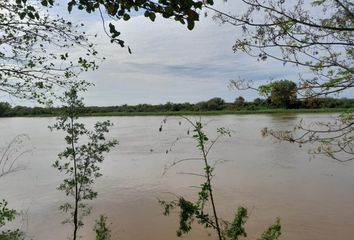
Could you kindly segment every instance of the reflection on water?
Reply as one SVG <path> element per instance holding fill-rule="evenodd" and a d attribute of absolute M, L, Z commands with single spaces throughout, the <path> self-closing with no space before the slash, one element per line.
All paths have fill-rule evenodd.
<path fill-rule="evenodd" d="M 261 138 L 260 131 L 265 126 L 278 129 L 289 129 L 302 118 L 307 121 L 327 120 L 330 116 L 326 114 L 294 114 L 290 115 L 252 115 L 204 117 L 210 137 L 215 136 L 215 128 L 223 126 L 233 130 L 233 137 L 223 139 L 217 144 L 210 156 L 213 161 L 223 161 L 216 166 L 214 182 L 217 206 L 222 216 L 226 219 L 232 218 L 234 209 L 241 205 L 247 207 L 251 212 L 247 227 L 250 239 L 256 239 L 263 230 L 274 221 L 276 217 L 280 217 L 283 227 L 283 239 L 291 240 L 336 239 L 351 239 L 354 234 L 354 163 L 340 164 L 329 159 L 319 158 L 310 161 L 306 148 L 299 149 L 296 145 L 274 143 L 271 139 Z M 111 222 L 113 239 L 142 239 L 147 240 L 178 239 L 175 235 L 178 224 L 177 214 L 168 217 L 162 216 L 162 210 L 157 201 L 158 198 L 169 199 L 175 197 L 170 193 L 191 197 L 195 196 L 196 190 L 192 187 L 200 184 L 202 180 L 197 177 L 180 173 L 185 172 L 201 172 L 199 162 L 186 162 L 171 169 L 163 176 L 164 167 L 173 161 L 184 158 L 198 156 L 192 139 L 184 138 L 175 145 L 175 138 L 185 136 L 188 128 L 186 124 L 179 125 L 177 120 L 169 121 L 162 132 L 158 131 L 162 117 L 111 117 L 110 119 L 115 125 L 109 135 L 119 139 L 120 145 L 108 155 L 102 166 L 103 177 L 97 180 L 95 187 L 100 196 L 91 203 L 94 209 L 81 232 L 85 239 L 93 239 L 92 222 L 101 213 L 106 214 Z M 56 209 L 66 200 L 63 193 L 56 190 L 63 176 L 50 166 L 64 146 L 63 135 L 59 133 L 51 133 L 46 127 L 55 121 L 51 118 L 9 118 L 0 120 L 0 146 L 18 134 L 28 134 L 35 149 L 32 154 L 24 156 L 21 160 L 27 166 L 25 171 L 17 172 L 0 179 L 0 199 L 4 198 L 8 199 L 12 208 L 27 210 L 27 230 L 37 240 L 47 239 L 60 240 L 67 238 L 70 227 L 59 224 L 66 217 Z M 215 239 L 199 227 L 184 239 Z M 84 122 L 91 125 L 100 118 L 85 118 Z M 172 146 L 172 150 L 168 155 L 165 151 Z"/>

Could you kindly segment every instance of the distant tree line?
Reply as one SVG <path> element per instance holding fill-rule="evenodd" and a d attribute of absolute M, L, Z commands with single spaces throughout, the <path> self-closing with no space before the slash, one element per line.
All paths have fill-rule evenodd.
<path fill-rule="evenodd" d="M 330 108 L 354 108 L 354 99 L 342 98 L 317 98 L 304 100 L 293 98 L 287 98 L 283 95 L 275 96 L 274 95 L 266 98 L 257 98 L 252 101 L 247 101 L 241 96 L 237 97 L 234 102 L 227 102 L 221 98 L 217 97 L 208 100 L 193 104 L 188 102 L 182 103 L 176 103 L 168 102 L 164 104 L 158 104 L 156 105 L 148 104 L 128 105 L 126 104 L 118 106 L 102 106 L 104 107 L 93 106 L 85 107 L 80 110 L 83 115 L 88 115 L 96 113 L 105 113 L 118 112 L 123 113 L 146 112 L 190 112 L 225 111 L 255 111 L 265 109 L 307 109 Z M 8 102 L 0 102 L 0 117 L 33 116 L 47 115 L 49 116 L 60 115 L 62 108 L 14 106 L 13 108 Z"/>

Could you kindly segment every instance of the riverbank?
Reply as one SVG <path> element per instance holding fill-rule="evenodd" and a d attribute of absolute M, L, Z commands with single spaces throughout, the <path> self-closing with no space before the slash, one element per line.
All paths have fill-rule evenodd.
<path fill-rule="evenodd" d="M 244 115 L 204 116 L 203 121 L 208 124 L 204 129 L 213 140 L 216 135 L 216 129 L 223 126 L 231 130 L 233 136 L 221 138 L 210 153 L 210 163 L 214 166 L 216 194 L 220 216 L 224 219 L 233 219 L 235 209 L 240 206 L 246 207 L 253 213 L 246 223 L 250 239 L 258 239 L 266 227 L 273 223 L 278 216 L 282 218 L 284 240 L 319 240 L 352 239 L 354 230 L 341 222 L 354 223 L 353 187 L 354 177 L 354 164 L 339 164 L 335 161 L 319 156 L 309 162 L 308 145 L 299 148 L 297 144 L 275 144 L 272 139 L 262 138 L 260 130 L 267 126 L 273 129 L 289 129 L 302 119 L 307 123 L 319 121 L 332 121 L 331 114 L 322 114 L 296 114 L 284 119 L 282 115 Z M 120 142 L 119 146 L 106 155 L 106 159 L 100 165 L 103 176 L 96 181 L 95 190 L 99 193 L 98 198 L 90 203 L 92 211 L 80 233 L 83 239 L 96 239 L 91 227 L 100 214 L 107 215 L 112 231 L 112 239 L 131 240 L 183 240 L 177 237 L 179 211 L 172 211 L 169 217 L 163 215 L 163 209 L 157 199 L 171 201 L 175 199 L 174 193 L 193 200 L 199 190 L 188 186 L 200 186 L 201 178 L 187 173 L 199 173 L 200 165 L 198 161 L 187 161 L 165 172 L 167 166 L 179 159 L 198 157 L 198 152 L 192 138 L 186 138 L 189 125 L 183 122 L 179 125 L 177 120 L 168 121 L 162 132 L 158 131 L 162 117 L 113 117 L 109 119 L 113 124 L 108 139 L 117 138 Z M 10 207 L 20 210 L 30 209 L 29 214 L 30 224 L 27 233 L 35 239 L 63 240 L 70 236 L 68 225 L 59 224 L 65 217 L 58 213 L 58 206 L 68 200 L 64 194 L 55 188 L 64 177 L 51 166 L 64 146 L 63 134 L 55 131 L 51 133 L 46 126 L 53 124 L 54 120 L 49 118 L 10 118 L 0 120 L 1 141 L 5 143 L 15 135 L 25 133 L 32 138 L 28 143 L 33 151 L 20 158 L 18 163 L 26 169 L 0 179 L 1 194 L 11 203 Z M 213 240 L 204 229 L 195 227 L 186 240 Z M 99 119 L 94 118 L 84 118 L 79 121 L 91 127 Z M 166 154 L 166 150 L 172 147 L 172 151 Z"/>
<path fill-rule="evenodd" d="M 270 109 L 245 110 L 229 110 L 207 111 L 170 111 L 142 112 L 119 112 L 115 111 L 111 112 L 84 112 L 79 115 L 87 117 L 94 116 L 94 117 L 105 116 L 109 117 L 110 116 L 179 116 L 184 115 L 188 116 L 195 115 L 211 116 L 218 115 L 235 115 L 258 114 L 277 114 L 300 113 L 338 113 L 353 112 L 354 108 L 330 108 L 308 109 L 281 109 L 283 108 L 274 109 L 268 108 Z M 58 114 L 28 114 L 24 115 L 8 116 L 9 117 L 56 117 Z"/>

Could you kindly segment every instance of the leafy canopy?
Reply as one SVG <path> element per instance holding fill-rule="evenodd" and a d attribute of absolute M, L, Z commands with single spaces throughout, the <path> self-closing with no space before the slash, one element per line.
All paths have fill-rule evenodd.
<path fill-rule="evenodd" d="M 85 11 L 88 13 L 99 11 L 104 22 L 103 12 L 108 15 L 108 16 L 118 20 L 129 21 L 133 12 L 141 12 L 144 16 L 152 21 L 155 21 L 157 13 L 164 18 L 172 19 L 183 24 L 187 24 L 187 28 L 191 30 L 195 27 L 195 22 L 199 20 L 199 12 L 205 4 L 212 5 L 214 0 L 159 0 L 157 1 L 149 0 L 78 0 L 66 0 L 68 12 L 72 12 L 74 8 Z M 120 32 L 116 30 L 115 24 L 109 23 L 109 34 L 111 38 L 111 42 L 115 42 L 124 47 L 126 42 L 119 38 Z M 53 0 L 44 0 L 40 2 L 45 6 L 53 6 L 55 1 Z"/>
<path fill-rule="evenodd" d="M 56 16 L 52 16 L 46 11 L 40 8 L 35 1 L 16 0 L 0 1 L 0 91 L 19 98 L 35 99 L 41 102 L 47 102 L 50 95 L 54 95 L 55 91 L 55 86 L 64 86 L 69 78 L 77 78 L 80 72 L 96 69 L 97 67 L 95 60 L 97 53 L 83 31 L 80 31 L 81 24 L 75 24 L 60 17 Z M 72 49 L 78 46 L 85 51 L 79 57 L 71 53 Z"/>
<path fill-rule="evenodd" d="M 242 35 L 236 41 L 233 47 L 234 52 L 244 52 L 261 61 L 272 59 L 282 63 L 300 67 L 298 93 L 305 97 L 317 97 L 340 92 L 348 88 L 354 88 L 354 50 L 353 46 L 354 32 L 354 3 L 349 0 L 320 0 L 304 1 L 300 0 L 290 1 L 268 0 L 263 1 L 255 0 L 243 0 L 239 3 L 248 10 L 241 12 L 237 9 L 229 12 L 223 12 L 213 9 L 217 14 L 215 18 L 222 23 L 231 24 L 242 31 Z M 302 74 L 308 70 L 308 74 Z"/>
<path fill-rule="evenodd" d="M 80 109 L 84 106 L 81 98 L 78 97 L 78 91 L 85 91 L 84 83 L 74 83 L 61 99 L 64 105 L 63 112 L 51 129 L 60 130 L 66 133 L 65 139 L 67 146 L 58 156 L 58 159 L 54 162 L 53 167 L 67 176 L 57 188 L 73 199 L 73 201 L 62 204 L 59 209 L 65 212 L 70 212 L 70 217 L 63 223 L 72 223 L 74 227 L 73 236 L 73 240 L 77 239 L 77 232 L 79 228 L 83 226 L 83 218 L 90 214 L 90 208 L 86 202 L 96 198 L 98 193 L 94 191 L 93 186 L 95 179 L 101 176 L 99 164 L 103 162 L 105 153 L 109 152 L 114 146 L 119 143 L 115 140 L 106 140 L 106 133 L 108 133 L 112 123 L 108 121 L 100 122 L 95 123 L 93 131 L 88 130 L 84 124 L 78 121 L 78 117 L 80 113 Z"/>
<path fill-rule="evenodd" d="M 297 100 L 297 86 L 294 82 L 287 80 L 278 80 L 280 81 L 275 81 L 269 84 L 263 85 L 258 88 L 260 94 L 265 96 L 269 96 L 270 99 L 272 104 L 276 106 L 282 106 L 288 108 L 295 104 Z"/>

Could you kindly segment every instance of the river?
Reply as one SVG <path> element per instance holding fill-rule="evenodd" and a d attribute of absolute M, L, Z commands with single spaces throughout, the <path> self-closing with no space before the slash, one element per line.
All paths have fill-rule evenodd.
<path fill-rule="evenodd" d="M 354 162 L 343 164 L 321 156 L 311 159 L 307 152 L 310 146 L 299 147 L 292 144 L 275 142 L 270 138 L 262 138 L 260 132 L 263 127 L 278 129 L 290 129 L 301 119 L 308 121 L 327 121 L 333 114 L 276 114 L 274 115 L 232 115 L 203 117 L 202 121 L 207 123 L 206 130 L 211 138 L 216 137 L 216 127 L 226 127 L 232 131 L 232 137 L 221 138 L 210 153 L 210 161 L 217 162 L 213 181 L 218 212 L 222 218 L 230 220 L 238 206 L 247 207 L 250 215 L 246 225 L 249 239 L 257 239 L 265 228 L 274 222 L 280 216 L 282 227 L 282 239 L 291 240 L 316 240 L 353 239 L 354 232 Z M 90 127 L 97 121 L 110 120 L 115 124 L 109 134 L 109 138 L 117 138 L 120 144 L 107 155 L 101 170 L 103 176 L 96 181 L 94 187 L 100 195 L 89 204 L 93 207 L 92 214 L 86 219 L 84 228 L 79 231 L 84 239 L 94 239 L 93 222 L 101 213 L 107 215 L 112 229 L 112 239 L 129 240 L 156 240 L 177 239 L 178 214 L 174 213 L 165 217 L 157 199 L 172 200 L 177 194 L 193 199 L 199 190 L 194 187 L 202 184 L 202 178 L 186 173 L 200 173 L 203 165 L 196 161 L 186 161 L 170 169 L 164 174 L 164 168 L 176 160 L 199 156 L 193 139 L 187 137 L 188 124 L 179 118 L 170 118 L 159 133 L 162 117 L 155 117 L 99 117 L 81 118 Z M 23 212 L 22 217 L 12 225 L 19 226 L 36 240 L 61 240 L 70 235 L 70 226 L 60 224 L 67 216 L 58 210 L 58 206 L 67 200 L 65 194 L 55 189 L 65 176 L 51 166 L 57 155 L 65 146 L 62 133 L 49 131 L 47 127 L 55 122 L 55 118 L 1 118 L 0 123 L 0 146 L 5 147 L 17 134 L 25 134 L 30 137 L 19 146 L 19 150 L 32 150 L 22 156 L 17 163 L 21 170 L 0 178 L 0 199 L 4 198 L 9 201 L 9 206 Z M 207 237 L 210 232 L 196 226 L 194 230 L 183 238 L 192 240 L 215 239 L 214 235 Z"/>

